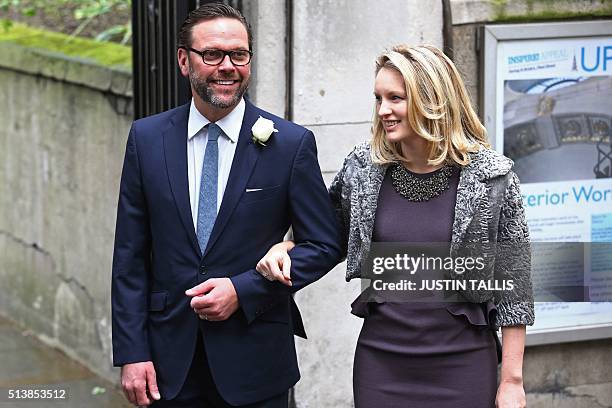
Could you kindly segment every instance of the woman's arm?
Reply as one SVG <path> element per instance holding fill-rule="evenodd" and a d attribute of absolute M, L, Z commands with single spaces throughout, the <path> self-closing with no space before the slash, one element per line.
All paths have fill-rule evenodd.
<path fill-rule="evenodd" d="M 522 372 L 525 337 L 525 325 L 516 326 L 502 327 L 502 359 L 500 385 L 497 392 L 496 405 L 499 408 L 522 408 L 526 406 L 526 399 L 523 384 L 523 376 Z"/>
<path fill-rule="evenodd" d="M 331 184 L 329 190 L 329 194 L 334 210 L 338 228 L 339 228 L 340 247 L 343 261 L 346 257 L 348 248 L 349 226 L 351 209 L 350 211 L 350 193 L 346 187 L 346 182 L 345 180 L 348 166 L 350 161 L 354 155 L 354 150 L 345 160 L 342 168 L 337 174 Z"/>
<path fill-rule="evenodd" d="M 514 284 L 514 290 L 501 292 L 495 299 L 498 313 L 495 324 L 502 327 L 502 361 L 500 382 L 496 398 L 496 407 L 501 408 L 521 408 L 526 406 L 526 401 L 522 373 L 526 326 L 534 323 L 534 308 L 531 277 L 531 252 L 529 234 L 517 174 L 511 173 L 509 183 L 504 195 L 504 202 L 502 206 L 498 230 L 497 253 L 495 267 L 495 279 L 512 280 Z"/>

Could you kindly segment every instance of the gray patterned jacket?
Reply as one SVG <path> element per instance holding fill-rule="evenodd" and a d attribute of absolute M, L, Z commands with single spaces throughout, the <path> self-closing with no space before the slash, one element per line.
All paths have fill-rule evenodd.
<path fill-rule="evenodd" d="M 451 254 L 463 253 L 471 242 L 482 246 L 491 243 L 497 250 L 497 255 L 488 260 L 487 267 L 477 275 L 464 276 L 468 279 L 492 279 L 494 275 L 514 280 L 514 291 L 462 291 L 462 295 L 469 301 L 479 303 L 493 300 L 497 308 L 495 326 L 531 325 L 534 321 L 529 234 L 525 218 L 518 178 L 511 170 L 514 162 L 491 149 L 483 149 L 471 155 L 471 162 L 461 170 L 457 193 L 451 245 Z M 330 193 L 340 226 L 344 252 L 347 258 L 346 281 L 360 276 L 361 263 L 369 254 L 379 192 L 387 167 L 371 163 L 369 141 L 358 145 L 347 157 L 342 168 L 331 184 Z"/>

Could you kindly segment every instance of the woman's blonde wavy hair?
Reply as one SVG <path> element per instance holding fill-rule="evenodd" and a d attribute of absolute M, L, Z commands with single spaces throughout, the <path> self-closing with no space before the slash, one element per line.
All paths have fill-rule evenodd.
<path fill-rule="evenodd" d="M 408 110 L 407 119 L 414 132 L 429 142 L 429 150 L 428 161 L 429 165 L 452 164 L 464 166 L 471 160 L 468 153 L 477 151 L 482 147 L 489 147 L 486 130 L 472 107 L 465 85 L 452 61 L 438 48 L 428 45 L 411 46 L 398 45 L 379 56 L 376 61 L 376 75 L 383 67 L 397 70 L 404 79 L 407 97 Z M 371 153 L 373 162 L 379 164 L 389 164 L 395 162 L 409 162 L 401 153 L 400 143 L 391 143 L 386 139 L 383 125 L 375 106 L 372 132 Z"/>

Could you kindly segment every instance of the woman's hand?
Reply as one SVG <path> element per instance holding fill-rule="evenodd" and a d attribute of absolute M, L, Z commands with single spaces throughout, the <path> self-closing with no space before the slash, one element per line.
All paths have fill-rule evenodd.
<path fill-rule="evenodd" d="M 288 286 L 292 286 L 290 272 L 291 260 L 288 253 L 296 244 L 292 241 L 285 241 L 272 246 L 264 257 L 258 262 L 256 269 L 262 276 L 271 281 L 278 281 Z"/>
<path fill-rule="evenodd" d="M 496 408 L 522 408 L 526 407 L 526 398 L 522 380 L 507 381 L 501 381 L 497 391 L 496 400 Z"/>

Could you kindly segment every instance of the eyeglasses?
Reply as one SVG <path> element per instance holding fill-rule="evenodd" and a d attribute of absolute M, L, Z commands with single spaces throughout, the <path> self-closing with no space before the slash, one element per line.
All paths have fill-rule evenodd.
<path fill-rule="evenodd" d="M 238 66 L 243 66 L 248 65 L 253 55 L 252 51 L 246 50 L 234 50 L 228 51 L 217 49 L 205 49 L 201 51 L 189 47 L 182 47 L 185 49 L 193 52 L 201 56 L 202 60 L 205 64 L 213 66 L 220 65 L 224 59 L 226 55 L 228 55 L 233 65 Z"/>

